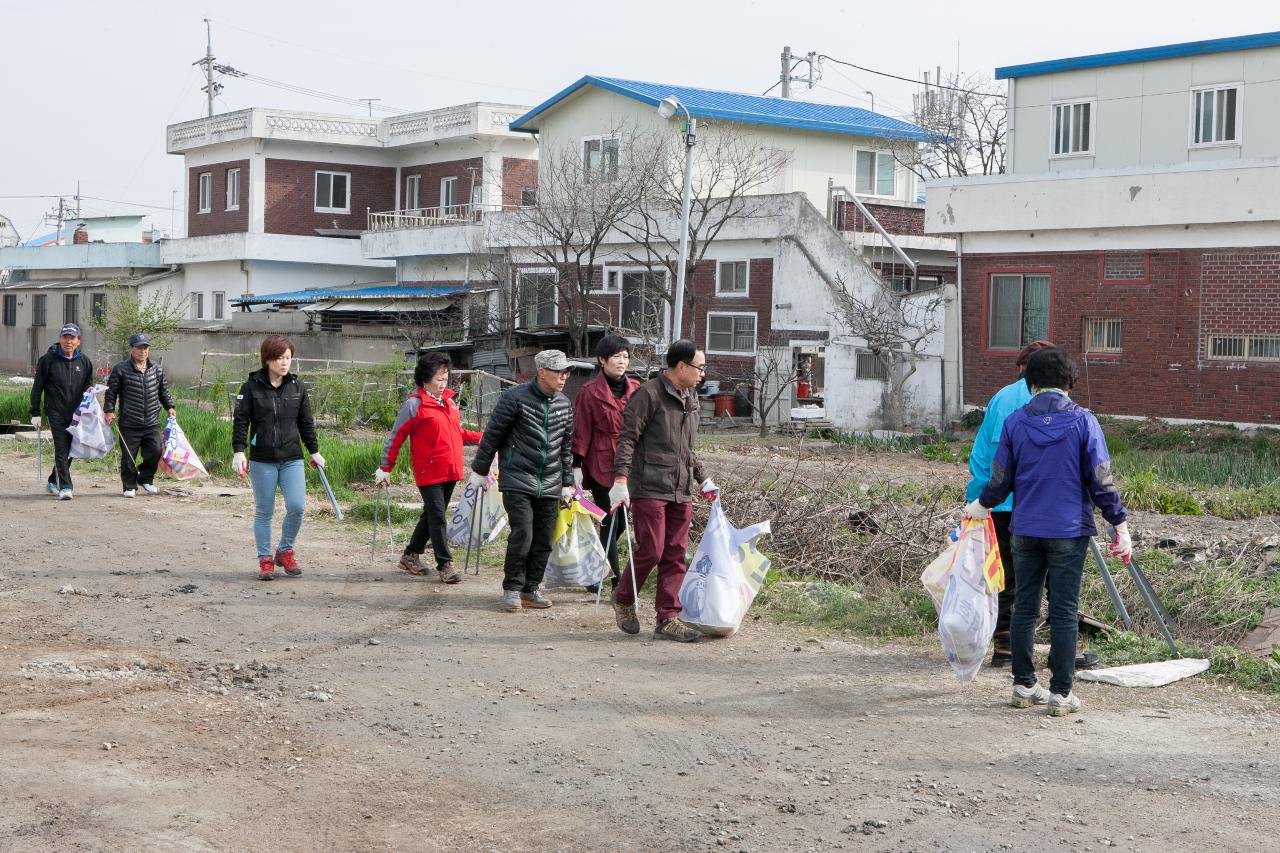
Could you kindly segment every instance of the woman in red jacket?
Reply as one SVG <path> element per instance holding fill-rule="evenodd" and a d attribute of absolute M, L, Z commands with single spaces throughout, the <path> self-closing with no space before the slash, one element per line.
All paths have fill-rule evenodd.
<path fill-rule="evenodd" d="M 632 394 L 639 385 L 638 381 L 625 375 L 629 365 L 629 340 L 619 335 L 607 335 L 598 344 L 596 354 L 600 369 L 596 375 L 582 386 L 575 400 L 572 446 L 575 484 L 590 491 L 593 501 L 607 511 L 609 504 L 608 492 L 614 481 L 614 457 L 617 439 L 623 425 L 623 412 Z M 606 515 L 601 524 L 601 540 L 605 545 L 612 575 L 611 585 L 616 586 L 618 571 L 617 540 L 623 529 L 623 518 L 620 513 L 614 523 L 613 536 L 609 538 L 611 517 Z"/>
<path fill-rule="evenodd" d="M 458 583 L 462 578 L 453 566 L 446 532 L 447 522 L 446 511 L 456 483 L 464 477 L 463 442 L 478 443 L 482 433 L 461 428 L 460 410 L 453 399 L 456 394 L 447 388 L 451 363 L 449 356 L 431 352 L 420 359 L 415 368 L 414 380 L 418 388 L 403 404 L 384 448 L 382 462 L 375 474 L 375 482 L 378 487 L 388 484 L 401 447 L 406 438 L 411 439 L 411 458 L 415 481 L 424 502 L 422 514 L 399 562 L 399 568 L 415 575 L 426 574 L 426 569 L 420 561 L 428 543 L 432 544 L 439 577 L 446 584 Z"/>

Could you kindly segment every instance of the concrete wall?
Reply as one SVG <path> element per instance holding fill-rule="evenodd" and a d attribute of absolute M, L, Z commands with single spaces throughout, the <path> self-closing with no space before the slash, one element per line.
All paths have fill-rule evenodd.
<path fill-rule="evenodd" d="M 244 375 L 258 367 L 257 353 L 263 337 L 272 332 L 287 334 L 297 347 L 296 357 L 307 359 L 331 359 L 338 361 L 384 362 L 402 358 L 405 348 L 403 339 L 390 337 L 382 338 L 299 331 L 293 330 L 294 318 L 286 316 L 278 327 L 247 331 L 215 331 L 183 330 L 172 349 L 156 352 L 154 357 L 163 357 L 165 370 L 171 381 L 184 384 L 194 384 L 200 374 L 203 352 L 246 354 Z M 239 364 L 235 359 L 209 358 L 206 365 L 206 379 L 215 372 L 218 364 Z M 304 361 L 301 367 L 303 379 L 311 365 Z"/>
<path fill-rule="evenodd" d="M 1010 81 L 1010 172 L 1019 174 L 1170 163 L 1280 156 L 1280 115 L 1273 106 L 1280 98 L 1280 46 L 1025 77 Z M 1241 113 L 1240 136 L 1235 144 L 1205 147 L 1191 145 L 1191 88 L 1234 83 L 1244 84 L 1237 106 Z M 1052 105 L 1056 102 L 1086 100 L 1094 102 L 1094 152 L 1087 156 L 1053 157 L 1051 139 Z"/>

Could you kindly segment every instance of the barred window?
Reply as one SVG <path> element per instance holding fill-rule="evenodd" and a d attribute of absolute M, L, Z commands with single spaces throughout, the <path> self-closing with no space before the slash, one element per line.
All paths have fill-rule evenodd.
<path fill-rule="evenodd" d="M 1122 321 L 1117 318 L 1085 318 L 1084 322 L 1083 345 L 1083 353 L 1118 353 L 1122 351 Z"/>
<path fill-rule="evenodd" d="M 889 378 L 884 364 L 876 354 L 871 352 L 858 352 L 856 355 L 855 378 L 884 381 Z"/>

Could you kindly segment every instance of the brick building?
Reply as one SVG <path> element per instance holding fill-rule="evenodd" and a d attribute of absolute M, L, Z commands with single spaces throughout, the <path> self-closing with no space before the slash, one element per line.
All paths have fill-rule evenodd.
<path fill-rule="evenodd" d="M 1028 340 L 1048 337 L 1074 354 L 1082 372 L 1074 397 L 1099 413 L 1255 424 L 1280 422 L 1280 143 L 1280 117 L 1274 109 L 1280 63 L 1280 32 L 1041 62 L 997 69 L 996 77 L 1009 80 L 1009 175 L 930 182 L 925 231 L 960 235 L 964 403 L 979 406 L 1015 375 L 1015 353 Z"/>

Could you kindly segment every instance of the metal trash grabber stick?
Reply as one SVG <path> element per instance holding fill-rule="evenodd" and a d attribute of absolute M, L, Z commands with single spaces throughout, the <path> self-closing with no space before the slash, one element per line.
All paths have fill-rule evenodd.
<path fill-rule="evenodd" d="M 622 505 L 624 526 L 624 533 L 626 537 L 628 548 L 628 557 L 633 595 L 633 607 L 638 604 L 638 593 L 634 557 L 634 545 L 631 533 L 632 526 L 626 503 Z"/>
<path fill-rule="evenodd" d="M 313 466 L 318 474 L 325 492 L 338 520 L 343 520 L 344 516 L 339 506 L 323 467 L 313 464 Z"/>
<path fill-rule="evenodd" d="M 37 446 L 37 490 L 43 488 L 43 449 L 42 438 L 43 422 L 40 428 L 37 428 L 36 442 Z"/>
<path fill-rule="evenodd" d="M 1095 538 L 1090 536 L 1090 547 L 1093 558 L 1098 568 L 1111 601 L 1116 612 L 1126 630 L 1131 629 L 1132 619 L 1119 595 L 1112 576 Z"/>
<path fill-rule="evenodd" d="M 487 491 L 486 489 L 479 489 L 479 493 L 472 505 L 472 514 L 470 519 L 464 561 L 464 575 L 469 572 L 474 541 L 475 545 L 475 575 L 480 576 L 481 549 L 484 543 L 480 540 L 483 534 L 483 517 L 484 501 Z"/>
<path fill-rule="evenodd" d="M 395 545 L 391 501 L 388 485 L 375 486 L 375 504 L 373 516 L 373 529 L 371 541 L 371 564 L 376 563 L 376 552 L 377 532 L 382 506 L 384 490 L 386 494 L 386 523 L 389 542 L 394 553 Z"/>
<path fill-rule="evenodd" d="M 1163 638 L 1175 657 L 1182 657 L 1178 648 L 1170 627 L 1172 620 L 1150 584 L 1146 576 L 1131 554 L 1129 559 L 1125 561 L 1130 575 Z M 1092 538 L 1095 559 L 1101 568 L 1103 563 L 1100 551 Z M 1113 542 L 1115 534 L 1114 527 L 1108 526 Z"/>
<path fill-rule="evenodd" d="M 606 554 L 608 553 L 609 543 L 613 541 L 615 527 L 617 516 L 616 509 L 610 512 L 610 518 L 609 529 L 605 545 Z M 600 603 L 604 579 L 597 585 L 595 605 L 598 609 Z"/>

